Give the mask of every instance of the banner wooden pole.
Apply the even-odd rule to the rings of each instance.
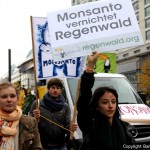
[[[39,99],[37,87],[37,82],[36,69],[35,56],[34,42],[33,29],[33,27],[32,16],[30,16],[31,29],[32,43],[33,59],[34,65],[34,75],[35,87],[36,101],[36,109],[39,109],[38,101]]]
[[[80,82],[81,80],[79,78],[77,88],[76,97],[74,105],[73,117],[71,122],[75,123],[77,114],[77,103],[79,95]],[[73,138],[73,133],[70,133],[70,140],[74,139]]]

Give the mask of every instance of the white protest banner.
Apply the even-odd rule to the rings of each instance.
[[[101,53],[102,52],[135,46],[143,44],[143,40],[140,31],[131,0],[103,0],[101,1],[97,1],[83,4],[74,6],[70,8],[64,10],[53,12],[48,12],[47,17],[48,15],[48,26],[50,34],[52,53],[54,60],[58,60],[91,54],[92,50],[97,50]]]
[[[33,36],[34,50],[34,55],[36,71],[36,76],[38,80],[45,79],[55,77],[64,77],[68,78],[73,77],[80,77],[85,67],[85,57],[79,57],[55,62],[53,60],[51,52],[51,45],[49,35],[47,18],[39,17],[32,17],[32,27],[33,31],[32,32]]]

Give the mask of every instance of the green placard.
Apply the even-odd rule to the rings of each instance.
[[[99,58],[97,62],[94,70],[96,71],[94,72],[101,73],[116,73],[116,53],[101,53],[100,55],[99,53]]]

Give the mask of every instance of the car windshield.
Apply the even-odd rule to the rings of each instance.
[[[133,88],[126,78],[114,77],[98,77],[94,79],[96,80],[95,81],[92,91],[93,91],[97,88],[99,87],[108,86],[113,88],[117,90],[118,94],[119,105],[120,104],[141,104],[143,103],[141,99],[137,93]],[[69,88],[70,90],[71,96],[74,102],[75,102],[77,92],[78,80],[79,79],[67,79]]]

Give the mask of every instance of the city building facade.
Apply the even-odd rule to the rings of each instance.
[[[137,73],[141,72],[140,71],[140,68],[144,60],[149,59],[150,61],[150,0],[131,0],[139,26],[144,42],[144,45],[139,46],[126,49],[124,49],[116,50],[117,58],[116,57],[117,63],[117,73],[120,73],[125,75],[130,81],[135,88],[139,93],[142,92],[138,85],[139,85],[137,81]],[[84,3],[98,1],[96,0],[72,0],[72,6],[82,4]]]
[[[33,90],[35,86],[34,71],[33,65],[34,67],[33,60],[33,55],[32,50],[30,50],[27,55],[25,59],[21,63],[16,66],[17,65],[11,65],[11,82],[14,83],[19,82],[20,86],[20,88],[30,89]],[[5,81],[8,81],[8,73],[5,73],[1,78],[0,76],[0,80],[1,82]]]
[[[140,68],[144,60],[149,59],[150,59],[150,0],[132,0],[133,7],[135,11],[135,14],[137,18],[142,36],[144,41],[144,45],[139,46],[126,49],[116,50],[117,58],[116,57],[117,63],[117,73],[119,73],[123,74],[127,77],[138,92],[142,92],[139,88],[137,80],[137,73],[140,72]],[[21,81],[22,86],[26,88],[33,88],[35,85],[34,74],[34,70],[33,65],[34,67],[32,50],[30,50],[25,60],[16,67],[19,69],[13,70],[12,75],[12,82],[16,82],[17,80]],[[84,3],[96,1],[97,0],[72,0],[72,6],[82,4]],[[7,80],[8,75],[5,74],[5,78],[1,78],[1,80]]]

